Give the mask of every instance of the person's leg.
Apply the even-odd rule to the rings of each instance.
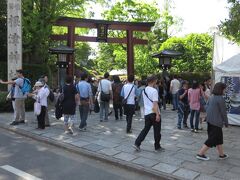
[[[122,118],[123,114],[123,108],[121,104],[119,104],[120,117],[120,120]]]
[[[178,120],[177,127],[180,128],[181,128],[181,125],[184,115],[183,105],[181,104],[179,104],[178,107]]]
[[[12,105],[14,114],[14,118],[13,118],[15,121],[16,117],[16,112],[15,101],[12,101]]]
[[[104,102],[102,101],[100,101],[100,121],[104,120],[103,119],[103,115],[104,107]]]
[[[135,105],[129,105],[128,122],[127,120],[127,132],[130,132],[132,128],[132,119],[135,112]]]
[[[49,117],[48,112],[48,108],[46,108],[45,121],[45,126],[50,126]]]
[[[45,129],[45,119],[46,107],[45,106],[41,106],[41,112],[39,116],[39,124],[41,129]]]
[[[83,127],[86,127],[87,125],[87,120],[90,108],[89,109],[89,104],[85,104],[87,105],[83,105],[83,113],[84,111],[83,116]]]
[[[209,147],[204,144],[200,150],[198,154],[201,155],[205,155],[205,154],[209,149],[211,147]]]
[[[117,121],[119,119],[118,114],[118,108],[117,104],[113,103],[113,106],[115,118]]]
[[[161,133],[161,119],[158,123],[155,119],[157,118],[155,117],[153,117],[152,121],[154,134],[154,138],[155,142],[154,147],[155,145],[155,150],[158,150],[161,146],[160,147]]]
[[[222,145],[218,145],[216,146],[219,156],[224,156],[223,146]]]
[[[25,121],[25,99],[21,99],[20,102],[20,121]]]
[[[143,142],[150,129],[152,125],[151,117],[150,116],[152,115],[147,115],[149,116],[145,116],[145,125],[143,130],[142,128],[142,130],[135,141],[135,145],[138,146],[140,146],[142,142],[142,140]]]
[[[189,114],[189,109],[188,108],[184,108],[184,114],[183,121],[183,125],[184,127],[188,127],[187,123],[188,124],[187,122]]]
[[[140,110],[141,118],[144,118],[144,106],[140,106]]]
[[[67,132],[68,130],[68,124],[70,116],[71,115],[64,115],[64,131]]]
[[[190,116],[190,123],[191,129],[194,129],[193,121],[195,112],[196,111],[191,109]]]
[[[85,116],[84,118],[85,114],[84,109],[84,105],[80,105],[79,107],[80,117],[81,122],[80,123],[79,128],[83,128],[85,123],[84,121],[86,120],[84,120]]]
[[[195,122],[195,129],[198,130],[199,128],[199,121],[200,111],[199,110],[197,111],[196,109]]]
[[[172,100],[173,110],[176,110],[176,106],[175,101],[176,103],[175,98],[175,94],[172,94]]]
[[[163,109],[166,110],[166,97],[164,95],[162,103],[163,105]]]
[[[15,122],[19,122],[20,120],[20,110],[21,106],[20,108],[21,103],[19,99],[15,99],[15,105],[16,115],[14,120]]]
[[[109,110],[109,106],[110,102],[105,102],[105,116],[104,120],[108,120]]]

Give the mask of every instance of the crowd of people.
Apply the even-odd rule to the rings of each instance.
[[[206,78],[204,82],[200,83],[196,81],[190,82],[174,76],[172,80],[163,79],[159,79],[155,76],[150,76],[144,80],[136,81],[133,75],[129,75],[126,81],[122,82],[118,76],[113,76],[111,80],[109,73],[105,73],[103,79],[97,80],[89,77],[87,73],[82,73],[79,81],[70,76],[66,76],[65,85],[55,92],[56,98],[56,118],[64,117],[64,133],[74,134],[73,126],[76,119],[76,108],[79,107],[80,118],[79,131],[86,131],[88,115],[99,106],[99,122],[109,121],[109,116],[112,112],[110,109],[110,102],[112,102],[116,121],[122,120],[125,114],[126,122],[126,133],[132,133],[132,120],[136,111],[140,110],[140,117],[145,119],[145,126],[137,138],[133,146],[139,152],[140,146],[153,125],[155,145],[154,146],[156,151],[162,150],[161,143],[161,122],[163,117],[161,117],[161,109],[165,110],[167,103],[172,102],[172,111],[177,111],[178,115],[176,126],[179,130],[183,129],[189,129],[188,122],[188,117],[190,114],[189,122],[191,132],[197,133],[203,129],[202,123],[207,121],[208,130],[208,139],[203,146],[197,155],[197,159],[206,160],[210,159],[205,154],[210,147],[216,146],[218,150],[220,159],[224,159],[229,156],[224,154],[222,146],[223,142],[223,136],[222,129],[223,125],[228,126],[228,123],[223,95],[227,85],[218,82],[211,93],[211,78]],[[24,100],[28,97],[35,99],[34,110],[37,117],[38,125],[38,129],[43,130],[46,126],[50,126],[48,114],[48,102],[50,98],[54,94],[48,85],[48,77],[45,75],[39,78],[34,85],[32,92],[23,93],[23,88],[26,84],[23,70],[17,70],[17,77],[11,81],[5,82],[0,79],[0,84],[13,84],[9,94],[12,101],[14,112],[14,120],[10,125],[17,125],[25,122],[25,109]]]

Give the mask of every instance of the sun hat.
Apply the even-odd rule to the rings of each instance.
[[[44,86],[42,82],[38,81],[37,81],[34,86],[35,87],[39,87]]]

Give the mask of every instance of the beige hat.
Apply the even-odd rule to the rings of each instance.
[[[38,81],[37,81],[34,86],[35,87],[39,87],[44,86],[42,82]]]

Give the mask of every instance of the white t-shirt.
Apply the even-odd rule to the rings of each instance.
[[[153,113],[153,102],[158,102],[158,93],[156,89],[152,87],[147,86],[145,89],[145,92],[144,94],[144,90],[143,89],[142,96],[143,94],[144,108],[144,112],[145,110],[144,114],[147,115]],[[145,96],[145,93],[148,95],[149,98],[147,98],[146,94]],[[148,100],[150,99],[153,101]]]
[[[135,103],[136,92],[136,88],[134,84],[130,83],[128,83],[124,85],[123,88],[124,99],[126,99],[129,93],[130,93],[130,94],[127,100],[127,104],[129,104],[134,105]],[[131,88],[133,87],[133,89]],[[132,91],[130,90],[132,89]],[[131,94],[130,92],[131,91]]]
[[[24,81],[24,79],[22,78],[17,78],[15,81],[15,87],[14,94],[14,98],[18,99],[22,99],[25,98],[23,94],[21,89],[19,88],[22,87],[23,87]]]
[[[98,92],[101,92],[102,91],[106,94],[110,94],[110,91],[112,91],[112,85],[110,81],[106,79],[102,79],[99,83],[98,88]]]
[[[175,94],[179,91],[180,87],[180,83],[177,79],[173,79],[171,82],[170,87],[172,87],[172,92],[170,93]]]
[[[42,87],[37,93],[37,95],[33,98],[40,102],[41,106],[43,106],[47,107],[47,98],[50,92],[48,88]]]

